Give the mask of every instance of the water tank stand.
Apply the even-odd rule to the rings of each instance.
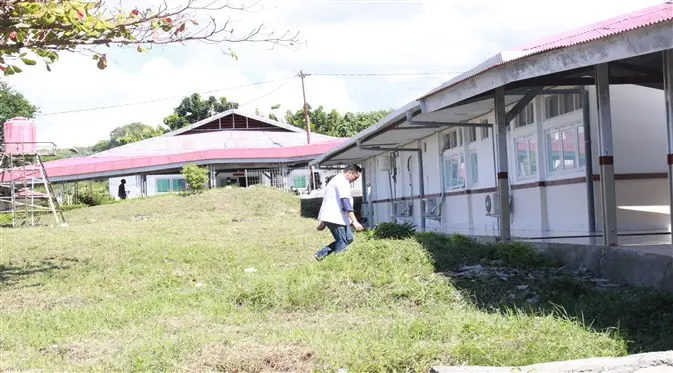
[[[14,154],[2,153],[0,157],[0,214],[10,213],[12,217],[12,228],[28,225],[34,227],[39,221],[39,215],[46,213],[53,215],[57,226],[66,222],[39,154]],[[44,186],[45,193],[35,192],[35,186]]]

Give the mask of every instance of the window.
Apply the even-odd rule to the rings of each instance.
[[[184,191],[186,188],[185,180],[182,178],[163,178],[161,179],[157,179],[156,182],[157,188],[156,186],[157,193],[164,193]]]
[[[293,186],[296,188],[306,188],[306,176],[294,176],[293,179]]]
[[[489,136],[489,128],[487,127],[482,127],[481,130],[481,139],[487,139]],[[481,124],[488,124],[488,120],[486,119],[480,121]]]
[[[584,141],[584,131],[580,124],[573,126],[550,130],[546,135],[546,145],[548,168],[549,172],[569,171],[582,168],[585,164]]]
[[[472,126],[471,127],[467,127],[468,135],[468,143],[471,143],[476,141],[477,139],[477,128]]]
[[[157,192],[159,193],[163,193],[170,192],[170,185],[171,187],[170,179],[157,179]]]
[[[478,183],[479,178],[478,165],[478,156],[477,152],[472,152],[470,155],[470,160],[471,178],[471,182],[473,185]]]
[[[457,131],[453,131],[446,135],[446,142],[448,145],[445,149],[450,149],[455,148],[462,145],[462,139],[459,138],[458,133]]]
[[[585,164],[586,157],[585,154],[585,146],[584,127],[582,126],[577,126],[578,142],[579,164],[579,168],[584,168]]]
[[[523,127],[530,124],[533,124],[535,120],[534,115],[534,107],[531,101],[515,118],[514,123],[514,127],[517,128]]]
[[[172,181],[172,185],[173,189],[172,189],[174,192],[179,191],[184,191],[185,189],[185,180],[183,179],[173,179]]]
[[[582,108],[581,96],[578,94],[563,94],[550,96],[545,97],[545,119],[547,119],[568,113]]]
[[[534,137],[527,137],[525,138],[517,139],[516,143],[517,175],[518,177],[523,178],[536,175],[537,167],[536,163],[537,161],[537,145]]]
[[[449,156],[445,156],[443,161],[444,163],[444,180],[447,191],[448,190],[456,188],[460,188],[465,186],[465,167],[464,154],[460,152],[460,155],[456,154]]]

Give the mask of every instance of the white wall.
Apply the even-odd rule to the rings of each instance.
[[[544,119],[545,96],[539,96],[534,101],[534,123],[518,128],[511,124],[507,138],[510,182],[513,205],[511,225],[513,234],[519,236],[586,234],[589,230],[584,167],[580,167],[576,157],[574,168],[558,170],[550,168],[550,160],[546,151],[547,133],[556,130],[583,131],[583,111],[580,109],[548,119]],[[613,86],[611,91],[614,146],[619,231],[666,230],[670,224],[668,215],[650,211],[652,206],[668,205],[667,180],[651,173],[662,173],[666,171],[666,130],[663,92],[657,90],[633,86]],[[441,230],[447,232],[467,232],[475,234],[498,234],[497,217],[487,216],[484,205],[485,196],[494,192],[495,185],[492,138],[493,132],[489,129],[487,138],[482,138],[481,130],[477,129],[477,140],[469,143],[468,130],[462,130],[462,144],[443,153],[446,158],[464,153],[466,185],[448,189],[442,211]],[[404,146],[408,148],[421,146],[423,150],[426,195],[439,195],[441,191],[441,166],[439,152],[445,141],[445,135],[456,128],[442,131]],[[418,180],[415,153],[401,152],[397,163],[399,175],[396,186],[397,198],[412,196],[409,177],[413,180],[413,195],[418,197]],[[537,172],[533,175],[519,175],[516,141],[529,138],[536,146],[534,157]],[[590,115],[594,176],[599,173],[598,158],[599,154],[595,89],[589,86]],[[388,188],[388,174],[376,170],[373,201],[391,198]],[[377,222],[390,220],[389,203],[376,203]],[[597,229],[601,231],[600,183],[594,182]],[[476,153],[478,164],[476,182],[471,182],[470,153]],[[495,117],[492,112],[471,121],[478,124],[483,118],[493,123]],[[415,200],[414,223],[419,224],[420,201]],[[585,144],[578,134],[574,144],[577,154]],[[406,159],[412,157],[412,175],[406,170]],[[567,139],[566,151],[572,151],[573,144]],[[431,220],[426,220],[426,225],[432,227]]]
[[[129,176],[109,178],[109,192],[115,199],[119,200],[118,193],[118,189],[122,179],[125,179],[126,183],[125,189],[127,190],[127,198],[135,198],[141,196],[141,190],[139,176],[135,175],[131,175]]]

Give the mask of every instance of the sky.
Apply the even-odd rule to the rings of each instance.
[[[25,67],[23,73],[4,78],[41,110],[36,119],[38,141],[55,143],[58,147],[89,146],[108,137],[113,128],[135,121],[154,126],[160,125],[185,96],[198,92],[205,96],[225,97],[241,104],[240,110],[269,114],[273,105],[281,105],[276,112],[281,117],[286,110],[299,110],[303,106],[301,80],[295,76],[301,70],[310,75],[305,78],[306,99],[313,107],[322,106],[342,112],[400,108],[459,73],[467,70],[499,52],[514,49],[531,41],[645,7],[661,3],[665,0],[567,0],[563,1],[513,0],[261,0],[248,11],[195,12],[193,17],[202,20],[212,16],[218,23],[229,18],[236,34],[242,34],[264,23],[264,30],[282,33],[288,30],[299,33],[296,48],[274,47],[261,43],[221,43],[216,45],[200,43],[155,47],[148,53],[138,53],[135,47],[102,49],[109,57],[108,69],[99,70],[90,56],[63,52],[50,73],[42,66]],[[115,0],[126,9],[161,5],[159,0]],[[420,74],[424,75],[346,76],[342,74]],[[170,7],[184,4],[186,0],[169,0]],[[230,48],[237,54],[238,60],[222,52]]]

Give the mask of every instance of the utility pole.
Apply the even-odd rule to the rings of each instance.
[[[307,144],[311,144],[310,137],[311,132],[310,127],[310,122],[309,118],[308,107],[306,99],[305,87],[304,83],[304,79],[306,76],[310,76],[310,74],[307,75],[303,73],[303,70],[300,70],[299,75],[298,75],[301,79],[302,86],[303,100],[303,106],[305,121],[307,137]]]
[[[307,103],[305,89],[304,78],[309,75],[304,74],[302,69],[300,70],[299,75],[302,84],[303,104],[304,116],[306,128],[307,140],[307,144],[311,144],[310,137],[311,132],[310,127],[310,123]],[[308,172],[309,170],[308,181],[308,185],[309,191],[313,190],[314,179],[313,172],[313,168],[309,165]]]

